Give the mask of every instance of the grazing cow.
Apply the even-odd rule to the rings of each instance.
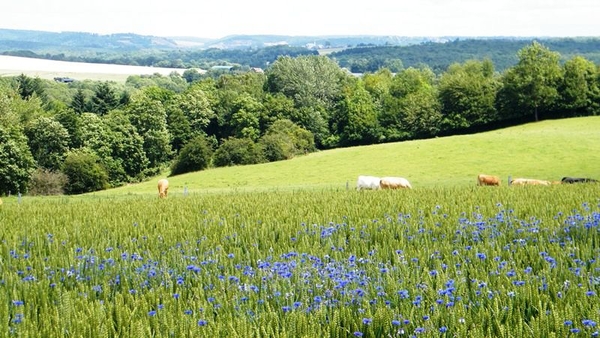
[[[160,179],[158,182],[158,186],[159,198],[166,198],[168,194],[169,183],[167,179]]]
[[[499,186],[501,181],[499,177],[497,176],[481,174],[479,176],[478,174],[477,182],[479,186]]]
[[[367,189],[368,190],[378,190],[380,187],[380,178],[378,177],[370,176],[366,176],[360,175],[362,176],[358,176],[357,185],[357,190]]]
[[[563,183],[573,184],[574,183],[596,183],[600,181],[594,179],[588,178],[581,178],[567,177],[563,177],[561,181]]]
[[[404,178],[400,177],[382,177],[379,182],[381,189],[399,189],[403,188],[412,189],[412,188],[408,180]]]
[[[513,179],[510,183],[512,185],[542,185],[547,186],[551,185],[551,182],[546,180],[533,179],[521,178],[515,178],[517,179]]]

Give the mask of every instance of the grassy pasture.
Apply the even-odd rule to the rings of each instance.
[[[600,117],[586,117],[561,120],[545,121],[478,134],[329,150],[298,157],[291,160],[248,166],[218,168],[170,177],[170,194],[182,194],[185,186],[189,192],[204,192],[313,189],[322,190],[334,189],[342,190],[355,187],[357,176],[362,174],[378,176],[405,176],[415,189],[438,187],[473,186],[476,182],[476,177],[479,173],[498,174],[506,186],[508,176],[544,179],[552,181],[559,180],[565,176],[600,177]],[[147,182],[95,193],[100,196],[120,194],[153,194],[157,192],[156,179]]]
[[[28,76],[51,80],[55,77],[68,77],[78,80],[114,81],[124,83],[130,75],[139,75],[159,73],[166,76],[174,71],[182,73],[182,69],[122,65],[73,62],[28,58],[0,55],[0,76],[16,76],[23,74]]]

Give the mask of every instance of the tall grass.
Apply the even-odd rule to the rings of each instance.
[[[396,191],[296,190],[176,194],[160,201],[154,194],[144,195],[38,198],[8,199],[0,208],[0,316],[1,336],[201,337],[388,337],[417,335],[451,337],[562,337],[574,334],[597,335],[600,270],[599,256],[600,186],[593,184],[540,187],[438,187]]]

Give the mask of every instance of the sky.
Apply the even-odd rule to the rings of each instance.
[[[0,28],[50,31],[55,32],[67,31],[86,32],[101,34],[128,33],[166,37],[182,36],[208,38],[219,38],[231,35],[255,35],[259,34],[305,36],[342,35],[424,36],[538,36],[551,37],[600,36],[600,0],[377,0],[355,1],[307,0],[245,0],[241,1],[223,0],[215,1],[195,0],[20,0],[3,2],[0,11]]]

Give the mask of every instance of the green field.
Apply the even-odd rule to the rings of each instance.
[[[479,172],[557,180],[564,175],[598,177],[598,117],[544,122],[482,134],[320,152],[288,161],[252,166],[215,169],[169,178],[172,183],[168,199],[157,199],[156,180],[82,196],[34,197],[6,197],[0,209],[0,309],[0,336],[7,337],[466,337],[598,337],[600,281],[600,183],[512,187],[477,187],[474,180]],[[356,191],[353,184],[358,174],[406,176],[413,184],[413,190]]]
[[[545,121],[478,134],[448,137],[323,151],[285,161],[256,165],[211,169],[169,178],[171,194],[182,194],[185,187],[189,193],[195,193],[249,190],[330,189],[342,190],[355,187],[357,175],[390,176],[399,176],[407,178],[415,189],[441,187],[459,187],[475,185],[477,174],[484,173],[500,176],[506,186],[508,176],[534,178],[555,181],[565,176],[590,177],[600,178],[600,117],[586,117],[561,120]],[[148,182],[96,193],[100,195],[157,193],[156,179]]]

